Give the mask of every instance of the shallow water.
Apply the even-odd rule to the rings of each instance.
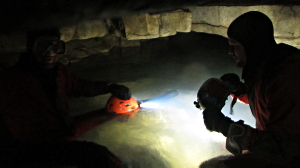
[[[179,91],[179,95],[167,101],[162,101],[158,107],[154,108],[142,108],[137,114],[136,118],[130,118],[126,121],[114,120],[104,124],[89,132],[82,136],[77,140],[83,140],[92,141],[108,147],[111,151],[122,159],[126,163],[130,165],[134,168],[194,168],[199,167],[200,163],[212,157],[229,154],[225,147],[225,137],[221,134],[207,131],[203,123],[201,111],[194,107],[193,103],[196,99],[197,92],[202,83],[209,78],[214,77],[219,77],[225,73],[234,72],[240,75],[240,69],[236,68],[234,62],[227,54],[227,40],[219,37],[200,34],[181,34],[175,36],[155,53],[146,63],[144,60],[130,62],[126,57],[128,63],[113,63],[94,56],[80,62],[73,64],[70,68],[77,76],[88,79],[113,81],[125,85],[131,89],[132,96],[138,100],[142,100],[152,98],[174,89]],[[105,104],[110,95],[103,95],[90,98],[70,99],[70,106],[72,114],[75,115],[98,109],[105,107]],[[247,105],[238,104],[234,107],[235,113],[231,117],[235,120],[244,119],[246,123],[253,126],[254,120]],[[225,115],[229,115],[229,105],[232,100],[229,99],[222,111]],[[156,54],[161,52],[161,56]],[[194,37],[197,39],[190,39]]]

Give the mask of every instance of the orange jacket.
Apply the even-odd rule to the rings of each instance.
[[[56,106],[54,106],[47,96],[38,78],[34,75],[34,71],[32,70],[23,69],[17,66],[12,68],[0,76],[0,107],[2,118],[1,127],[6,127],[13,138],[22,143],[34,143],[59,141],[69,139],[74,136],[78,136],[90,128],[98,125],[101,123],[95,120],[89,123],[77,120],[69,116],[68,111],[68,98],[82,96],[89,97],[108,93],[107,83],[100,81],[90,81],[80,79],[71,74],[63,64],[57,63],[55,83],[57,87],[55,96]],[[9,135],[3,136],[0,138],[9,138]],[[82,124],[86,124],[86,126],[82,126]]]
[[[259,130],[265,130],[272,131],[280,137],[280,139],[284,139],[288,135],[300,135],[300,122],[298,122],[300,118],[300,95],[299,97],[300,89],[300,53],[297,53],[297,55],[291,56],[280,65],[274,69],[273,74],[268,76],[267,78],[262,78],[261,74],[258,74],[255,78],[255,82],[250,84],[254,88],[252,92],[247,95],[242,95],[239,99],[243,102],[247,104],[247,101],[249,102],[252,112],[256,120],[256,128]],[[248,95],[252,95],[254,96],[249,96],[248,101],[247,98]]]
[[[247,90],[248,101],[252,112],[256,120],[256,129],[249,127],[247,128],[247,132],[242,141],[242,145],[244,149],[253,149],[257,147],[264,150],[267,148],[260,148],[264,145],[269,145],[273,142],[276,142],[283,152],[282,153],[293,157],[300,158],[300,95],[299,97],[300,90],[300,52],[296,51],[290,56],[285,57],[283,60],[271,67],[271,71],[266,72],[266,67],[262,67],[258,73],[250,78],[244,80]],[[294,161],[298,161],[300,159],[294,159]],[[243,96],[245,102],[247,102]]]

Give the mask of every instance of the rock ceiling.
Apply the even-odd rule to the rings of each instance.
[[[269,16],[274,24],[276,41],[290,44],[300,48],[300,30],[298,25],[300,24],[300,0],[195,0],[163,0],[159,1],[147,0],[130,0],[126,1],[122,0],[92,0],[82,1],[60,0],[33,0],[29,1],[12,0],[1,2],[0,10],[0,45],[1,63],[5,54],[8,59],[16,61],[16,56],[12,56],[24,51],[26,42],[25,35],[25,30],[52,27],[59,27],[62,33],[62,39],[66,41],[81,40],[85,40],[102,37],[112,34],[116,37],[122,37],[122,45],[139,45],[136,41],[142,39],[147,39],[170,36],[174,35],[178,32],[201,32],[215,34],[226,37],[227,28],[231,21],[241,14],[248,11],[253,10],[261,11]],[[101,43],[110,44],[119,44],[118,39],[111,37],[101,39]],[[74,45],[75,49],[85,52],[76,58],[85,57],[92,53],[86,51],[86,46],[81,48],[71,43],[68,46]],[[102,46],[94,49],[92,54],[99,52],[107,52],[114,46],[110,45],[106,48]],[[100,45],[99,40],[98,43],[93,45]],[[73,53],[81,53],[77,51]]]
[[[1,1],[0,14],[0,20],[1,22],[0,31],[5,33],[34,28],[54,26],[67,26],[72,25],[82,20],[121,17],[132,14],[151,13],[162,13],[178,9],[185,8],[192,6],[238,6],[261,5],[284,5],[289,6],[296,5],[300,5],[300,1],[296,0],[217,0],[162,0],[158,1],[148,0],[90,0],[83,1],[75,0],[32,0],[28,1],[14,0]]]

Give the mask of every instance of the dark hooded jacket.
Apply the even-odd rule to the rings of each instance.
[[[243,69],[242,76],[244,80],[249,103],[252,113],[256,120],[256,129],[248,127],[245,135],[240,144],[243,148],[273,159],[283,160],[292,167],[300,165],[300,103],[300,53],[298,49],[285,44],[276,44],[273,34],[273,26],[271,20],[265,15],[259,12],[248,12],[235,19],[228,29],[228,36],[240,42],[244,47],[246,54],[246,64]]]
[[[0,105],[1,123],[0,121],[1,133],[0,144],[4,145],[13,142],[28,144],[37,143],[62,141],[77,137],[88,129],[87,127],[94,127],[101,122],[99,121],[90,122],[84,129],[80,124],[82,123],[69,116],[68,98],[82,96],[89,97],[108,93],[108,87],[106,82],[100,81],[89,81],[78,78],[71,74],[65,66],[58,62],[56,66],[50,70],[46,70],[41,68],[31,59],[31,55],[24,54],[20,56],[20,62],[0,75]]]

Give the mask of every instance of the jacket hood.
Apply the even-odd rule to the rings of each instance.
[[[234,20],[230,25],[227,32],[228,36],[240,42],[243,46],[245,50],[246,54],[246,64],[243,69],[243,73],[242,78],[244,79],[248,74],[255,73],[256,67],[259,67],[259,65],[269,59],[270,54],[276,46],[276,43],[274,37],[274,30],[272,22],[266,15],[260,12],[255,11],[251,11],[243,14]]]

